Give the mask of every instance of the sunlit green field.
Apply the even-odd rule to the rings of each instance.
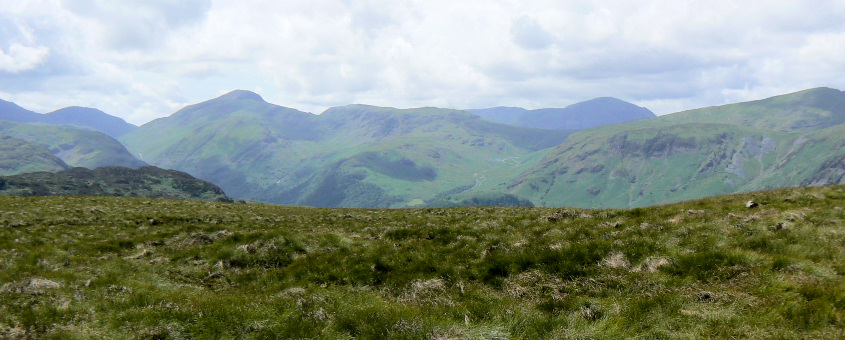
[[[845,338],[845,185],[742,194],[632,210],[589,210],[542,208],[473,208],[380,210],[328,209],[110,197],[0,197],[0,338],[133,338],[166,339],[196,338],[541,339],[578,338]],[[748,199],[761,203],[758,208],[745,208]]]

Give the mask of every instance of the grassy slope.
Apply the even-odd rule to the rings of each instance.
[[[44,171],[53,172],[67,169],[70,167],[63,161],[55,156],[47,149],[43,146],[20,139],[6,136],[0,136],[0,176],[4,176],[37,171]]]
[[[845,125],[845,96],[840,91],[823,88],[752,102],[682,112],[653,119],[586,130],[573,134],[565,143],[549,153],[540,165],[522,174],[516,180],[506,183],[511,192],[529,198],[539,205],[568,205],[586,207],[621,207],[642,206],[728,193],[797,185],[843,183],[842,166],[835,164],[845,156]],[[822,172],[830,174],[822,179],[817,175]]]
[[[100,132],[76,128],[68,126],[61,126],[38,123],[32,123],[22,124],[3,121],[0,125],[0,134],[11,136],[44,146],[70,166],[79,167],[84,167],[92,169],[103,166],[123,166],[135,168],[146,165],[132,156],[120,142]]]
[[[535,208],[471,208],[392,210],[324,209],[122,198],[50,197],[0,197],[0,335],[66,338],[367,338],[421,339],[444,338],[489,339],[526,338],[837,338],[845,336],[845,186],[780,190],[727,196],[633,210],[590,210]],[[762,205],[748,210],[744,204],[750,198]]]
[[[143,159],[162,167],[178,169],[218,184],[232,196],[280,203],[324,206],[404,206],[416,199],[428,200],[445,191],[474,185],[478,174],[490,171],[495,174],[510,166],[496,159],[512,159],[560,143],[569,132],[519,128],[488,122],[461,111],[430,108],[403,110],[360,105],[333,108],[318,116],[266,103],[254,94],[235,92],[210,101],[187,107],[168,118],[156,120],[121,138],[133,152],[143,154]]]

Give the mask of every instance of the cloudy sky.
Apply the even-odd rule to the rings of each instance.
[[[661,115],[691,108],[755,99],[820,86],[845,89],[845,0],[701,1],[419,0],[314,0],[304,1],[128,0],[0,1],[0,98],[41,113],[72,105],[96,107],[137,125],[172,113],[186,105],[203,101],[237,88],[259,92],[268,102],[316,113],[332,106],[359,103],[398,107],[436,106],[454,108],[478,108],[496,106],[559,107],[600,96],[612,96],[644,106]]]

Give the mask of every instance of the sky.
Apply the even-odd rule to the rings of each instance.
[[[356,103],[403,108],[429,106],[463,109],[514,105],[530,109],[565,106],[597,97],[612,96],[666,114],[687,109],[752,100],[822,86],[845,89],[845,0],[688,1],[432,0],[311,0],[307,1],[125,0],[0,0],[0,98],[42,113],[72,105],[94,107],[138,125],[236,89],[256,91],[268,102],[317,114],[329,107]]]

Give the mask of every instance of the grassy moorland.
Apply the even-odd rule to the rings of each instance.
[[[843,338],[845,329],[845,185],[740,194],[630,210],[589,210],[542,208],[470,208],[390,210],[326,209],[111,197],[0,197],[0,338],[310,338],[487,339],[602,338]],[[758,208],[745,208],[748,199],[761,203]]]

